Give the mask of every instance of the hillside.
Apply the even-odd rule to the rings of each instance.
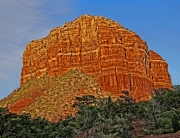
[[[101,90],[99,87],[98,83],[96,82],[92,76],[86,74],[81,71],[77,70],[71,70],[64,74],[60,77],[55,76],[51,78],[49,78],[47,74],[41,77],[37,80],[34,78],[31,79],[25,83],[23,83],[21,87],[16,90],[12,91],[14,92],[4,99],[0,101],[0,107],[8,107],[11,112],[20,114],[21,113],[30,113],[32,117],[36,117],[39,116],[43,118],[45,118],[52,121],[56,121],[60,119],[61,117],[63,118],[71,114],[75,114],[76,110],[71,107],[75,101],[76,97],[81,97],[85,95],[92,95],[98,97],[105,97],[109,96],[109,93]]]

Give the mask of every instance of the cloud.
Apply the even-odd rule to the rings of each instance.
[[[52,10],[46,10],[45,12],[46,14],[51,16],[52,18],[53,16],[57,18],[59,16],[66,16],[73,11],[75,11],[73,7],[74,4],[72,0],[66,1],[68,0],[63,0],[59,1],[51,0],[53,1],[48,1],[45,7],[45,9],[49,9],[49,8]],[[49,7],[46,7],[47,6]]]
[[[24,50],[27,43],[34,39],[38,39],[46,36],[51,29],[57,26],[54,26],[58,19],[69,15],[73,12],[73,5],[72,1],[66,0],[57,1],[53,0],[38,0],[40,1],[34,0],[29,1],[21,0],[0,0],[0,83],[4,79],[10,79],[13,77],[17,77],[17,81],[19,82],[21,69],[22,65],[22,55]]]
[[[21,59],[22,53],[24,49],[24,45],[30,36],[31,34],[30,32],[33,27],[40,19],[35,21],[39,16],[41,14],[38,8],[40,5],[33,2],[32,3],[25,1],[21,0],[15,1],[10,0],[8,1],[0,1],[0,19],[1,17],[0,24],[0,69],[1,79],[10,75],[12,74],[10,73],[13,69],[17,69],[17,67],[21,65]]]

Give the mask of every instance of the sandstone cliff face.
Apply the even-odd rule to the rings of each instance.
[[[162,57],[153,51],[151,50],[149,50],[150,56],[150,68],[152,76],[154,87],[154,89],[163,88],[167,88],[172,89],[172,87],[170,75],[168,72],[168,65]]]
[[[152,51],[149,51],[146,43],[137,35],[135,33],[124,28],[118,23],[109,19],[98,16],[92,16],[84,15],[71,22],[67,22],[64,26],[52,29],[47,37],[37,40],[31,41],[26,47],[26,49],[23,55],[23,65],[21,77],[21,84],[33,77],[38,78],[48,72],[50,77],[57,75],[60,76],[72,68],[76,68],[82,70],[86,73],[94,76],[102,89],[111,92],[115,96],[119,96],[122,90],[128,90],[137,101],[142,100],[146,100],[150,98],[154,88],[164,87],[168,88],[172,87],[170,76],[168,72],[167,64],[159,55]]]

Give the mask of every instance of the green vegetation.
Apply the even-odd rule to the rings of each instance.
[[[155,94],[151,100],[149,101],[137,103],[138,108],[137,113],[137,118],[138,116],[141,120],[142,125],[144,125],[144,132],[147,134],[164,134],[168,133],[177,132],[179,129],[180,131],[180,91],[173,91],[166,89],[160,89],[156,91]]]
[[[82,97],[76,97],[76,101],[73,106],[74,108],[78,108],[78,113],[77,111],[76,117],[68,116],[65,120],[61,120],[56,123],[50,122],[46,120],[39,117],[31,120],[30,115],[26,114],[19,115],[13,114],[8,112],[6,108],[0,108],[0,121],[1,119],[0,128],[0,137],[4,138],[7,137],[30,137],[34,138],[38,137],[57,138],[68,138],[72,137],[76,138],[80,137],[93,138],[97,138],[101,137],[106,138],[129,138],[134,136],[133,131],[134,127],[133,125],[136,120],[139,120],[139,123],[143,126],[141,135],[149,134],[164,134],[169,133],[176,132],[180,130],[180,91],[173,91],[166,89],[161,89],[156,91],[153,97],[150,101],[146,101],[135,103],[135,101],[129,96],[128,92],[123,92],[123,95],[118,98],[115,102],[110,97],[106,98],[95,98],[94,96],[90,95]]]
[[[114,103],[110,97],[102,99],[96,99],[95,97],[91,96],[86,96],[77,100],[79,101],[74,106],[78,105],[79,109],[78,115],[76,118],[76,122],[78,122],[78,130],[76,127],[76,133],[77,131],[79,135],[89,138],[109,138],[120,137],[127,138],[131,137],[131,130],[133,129],[132,122],[135,117],[135,111],[136,105],[133,99],[128,96],[127,93],[123,93],[126,94],[123,96],[115,102]]]
[[[10,113],[5,109],[1,108],[0,112],[1,128],[0,133],[2,138],[9,137],[34,137],[32,138],[41,137],[53,138],[56,137],[65,138],[74,137],[78,137],[83,135],[88,138],[93,137],[122,137],[127,138],[131,136],[130,130],[132,130],[132,121],[135,117],[133,113],[135,112],[135,105],[133,100],[126,96],[121,98],[114,103],[111,98],[100,99],[94,98],[96,97],[89,95],[91,96],[85,96],[81,98],[77,96],[77,101],[73,106],[79,109],[76,117],[69,116],[64,120],[56,123],[48,122],[47,120],[39,118],[31,119],[30,115],[24,114],[18,116],[18,115]]]
[[[38,118],[34,119],[30,119],[30,115],[25,114],[19,115],[15,115],[17,114],[10,113],[5,109],[1,108],[0,111],[0,121],[1,119],[0,126],[0,137],[3,138],[26,138],[24,137],[31,138],[38,138],[50,137],[54,137],[58,135],[57,131],[54,131],[54,127],[57,125],[55,123],[51,123],[44,119]]]
[[[174,92],[175,91],[180,91],[180,85],[173,85]]]

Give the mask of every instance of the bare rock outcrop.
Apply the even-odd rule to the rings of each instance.
[[[79,69],[90,75],[94,76],[102,89],[111,92],[112,95],[119,96],[122,90],[128,90],[130,93],[137,101],[149,99],[153,93],[153,90],[161,87],[172,89],[171,79],[168,70],[168,64],[156,53],[149,50],[147,44],[135,33],[123,27],[118,23],[109,19],[98,16],[83,15],[73,21],[65,23],[62,27],[58,27],[51,30],[49,35],[46,37],[38,40],[34,40],[27,44],[26,49],[23,55],[23,64],[21,78],[21,84],[33,77],[39,78],[47,72],[50,77],[57,75],[60,76],[73,68]]]
[[[154,86],[154,89],[163,88],[167,88],[172,89],[171,78],[169,73],[168,72],[168,65],[164,59],[159,55],[153,51],[151,50],[149,50],[150,56],[150,68],[152,73],[152,77]]]

